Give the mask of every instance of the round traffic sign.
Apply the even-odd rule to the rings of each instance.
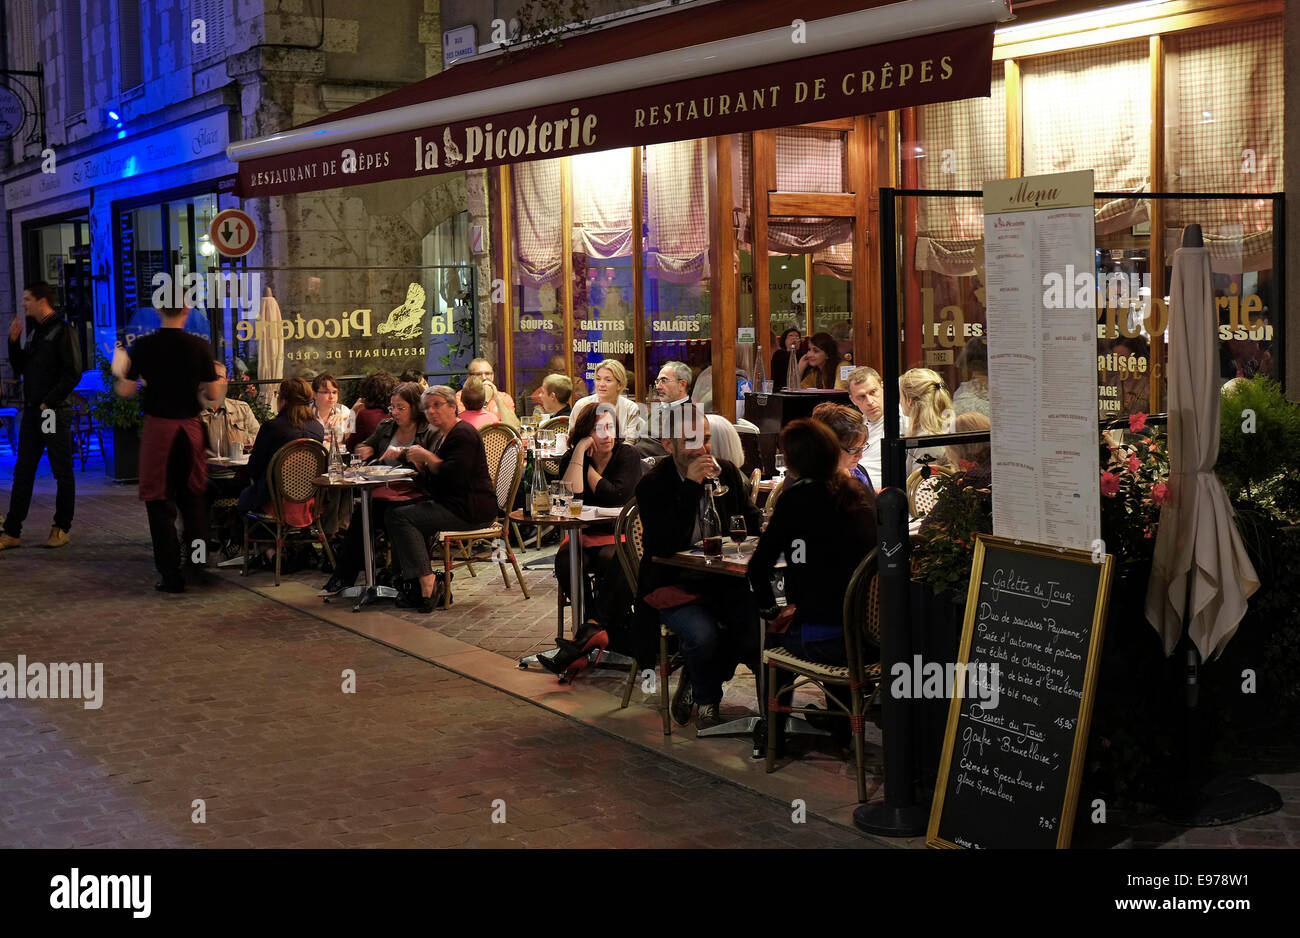
[[[228,257],[239,257],[247,254],[255,245],[257,238],[256,226],[252,218],[244,211],[237,209],[226,209],[216,215],[210,225],[209,234],[212,242],[219,252]]]

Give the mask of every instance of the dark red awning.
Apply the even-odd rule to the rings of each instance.
[[[283,134],[231,146],[231,156],[239,161],[239,195],[255,197],[338,187],[530,160],[797,124],[989,94],[993,23],[601,94],[593,87],[591,93],[514,109],[488,109],[482,116],[385,132],[388,117],[420,115],[420,110],[478,100],[488,89],[538,88],[537,79],[586,82],[585,71],[602,65],[616,69],[649,55],[682,49],[683,29],[689,25],[689,48],[773,29],[792,30],[790,4],[764,0],[741,3],[725,0],[570,39],[561,46],[548,46],[456,66],[445,72]],[[885,6],[860,0],[814,0],[800,15],[822,18]],[[808,30],[822,25],[809,19]]]

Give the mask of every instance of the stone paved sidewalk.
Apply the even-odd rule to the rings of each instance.
[[[591,845],[609,832],[625,834],[615,845],[806,843],[791,832],[789,804],[716,783],[717,775],[751,788],[747,740],[710,740],[716,768],[710,775],[578,725],[520,700],[358,637],[274,599],[269,574],[230,579],[180,597],[159,597],[148,588],[153,580],[146,527],[133,487],[106,485],[93,464],[77,477],[81,486],[72,546],[59,552],[24,548],[0,558],[0,580],[20,578],[11,621],[0,634],[0,661],[22,652],[34,659],[115,661],[107,699],[126,688],[121,731],[100,715],[63,702],[0,701],[0,844],[61,845],[46,829],[102,815],[112,821],[56,830],[94,837],[110,826],[117,834],[103,842],[178,843],[387,844],[431,845],[449,839],[442,812],[465,816],[463,844]],[[511,658],[553,646],[556,582],[548,568],[524,570],[530,601],[490,566],[456,577],[456,606],[427,616],[381,604],[382,616]],[[1300,760],[1293,746],[1236,767],[1280,790],[1283,811],[1225,827],[1187,831],[1145,818],[1112,815],[1106,828],[1076,830],[1075,845],[1105,847],[1300,847]],[[789,772],[813,770],[821,788],[852,798],[851,767],[828,753],[810,751]],[[580,680],[571,692],[597,709],[614,709],[619,677]],[[27,531],[40,544],[52,504],[52,484],[43,472]],[[727,710],[741,712],[754,706],[753,680],[742,673],[728,687]],[[678,813],[708,827],[670,832],[649,816],[678,804]],[[848,828],[816,822],[827,842],[871,845]],[[285,593],[319,587],[326,576],[309,570],[286,577]],[[506,799],[508,824],[476,827],[497,797]],[[746,803],[748,813],[701,807],[700,793],[711,787],[723,804]],[[207,798],[210,823],[200,830],[188,822],[193,798]],[[39,790],[22,804],[41,824],[17,820],[12,793]],[[357,669],[358,695],[339,694],[342,668]],[[579,804],[591,797],[585,819],[568,818],[555,804]],[[514,830],[516,799],[522,813],[548,818]],[[55,623],[41,626],[41,610],[53,602],[60,609]],[[8,465],[0,460],[0,497],[6,505]],[[383,795],[373,811],[357,801],[375,790]],[[221,815],[234,829],[212,820],[222,801],[237,813]],[[631,707],[647,710],[654,705],[638,688]],[[554,549],[523,554],[524,562],[540,560]],[[879,771],[879,750],[870,750],[869,769]],[[434,818],[411,815],[436,803]],[[643,797],[655,811],[637,815]],[[625,813],[646,822],[626,826]]]

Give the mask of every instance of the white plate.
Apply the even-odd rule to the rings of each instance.
[[[397,467],[377,466],[375,467],[366,467],[361,470],[362,477],[371,480],[390,480],[410,477],[416,474],[414,468],[404,467]]]

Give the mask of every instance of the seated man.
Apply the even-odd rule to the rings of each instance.
[[[211,399],[200,392],[201,411],[200,416],[208,457],[229,456],[232,443],[242,443],[245,453],[250,455],[261,426],[247,403],[227,397],[229,380],[226,365],[221,362],[214,362],[218,380],[212,384],[216,394]],[[222,466],[209,466],[206,501],[212,538],[218,545],[235,541],[241,527],[238,513],[232,507],[213,511],[213,505],[216,500],[238,498],[244,484],[244,471]]]
[[[242,443],[245,453],[250,452],[260,428],[259,423],[249,405],[243,401],[227,398],[227,392],[229,383],[226,365],[222,362],[214,362],[218,380],[213,384],[217,394],[211,399],[201,394],[200,399],[203,406],[199,416],[204,430],[208,457],[229,456],[231,443]]]
[[[515,429],[520,428],[520,421],[514,409],[514,403],[507,394],[496,389],[493,365],[485,359],[477,358],[471,361],[468,367],[466,380],[477,378],[492,386],[492,391],[487,397],[484,410],[496,416],[499,421]],[[464,411],[462,392],[456,392],[457,410]]]
[[[420,600],[410,603],[421,612],[430,614],[440,600],[434,590],[441,575],[432,572],[427,539],[440,531],[473,529],[489,524],[495,519],[498,509],[482,437],[471,425],[457,417],[457,393],[448,386],[433,386],[424,392],[422,401],[430,426],[442,434],[433,451],[414,444],[406,450],[405,459],[419,471],[419,481],[430,497],[391,508],[387,513],[386,528],[400,565],[402,576],[409,580],[419,579]]]
[[[460,393],[463,410],[460,418],[480,430],[500,421],[497,415],[486,410],[484,406],[490,394],[496,392],[492,385],[477,378],[470,378],[465,384]]]
[[[723,532],[732,516],[743,515],[750,535],[759,534],[761,515],[749,499],[740,471],[728,461],[713,459],[707,419],[697,406],[688,404],[657,415],[662,444],[671,458],[662,459],[638,484],[636,494],[643,531],[644,552],[638,579],[638,605],[655,609],[665,625],[679,637],[686,667],[671,709],[680,724],[688,721],[692,702],[698,707],[695,722],[698,731],[721,723],[718,710],[724,682],[732,677],[738,662],[758,668],[759,629],[756,606],[743,578],[701,573],[659,563],[654,560],[691,548],[700,541],[700,519],[705,477],[719,478],[728,491],[714,498]]]
[[[570,405],[573,391],[572,381],[566,375],[555,373],[547,375],[532,397],[532,402],[541,409],[546,418],[562,417],[571,415]]]

